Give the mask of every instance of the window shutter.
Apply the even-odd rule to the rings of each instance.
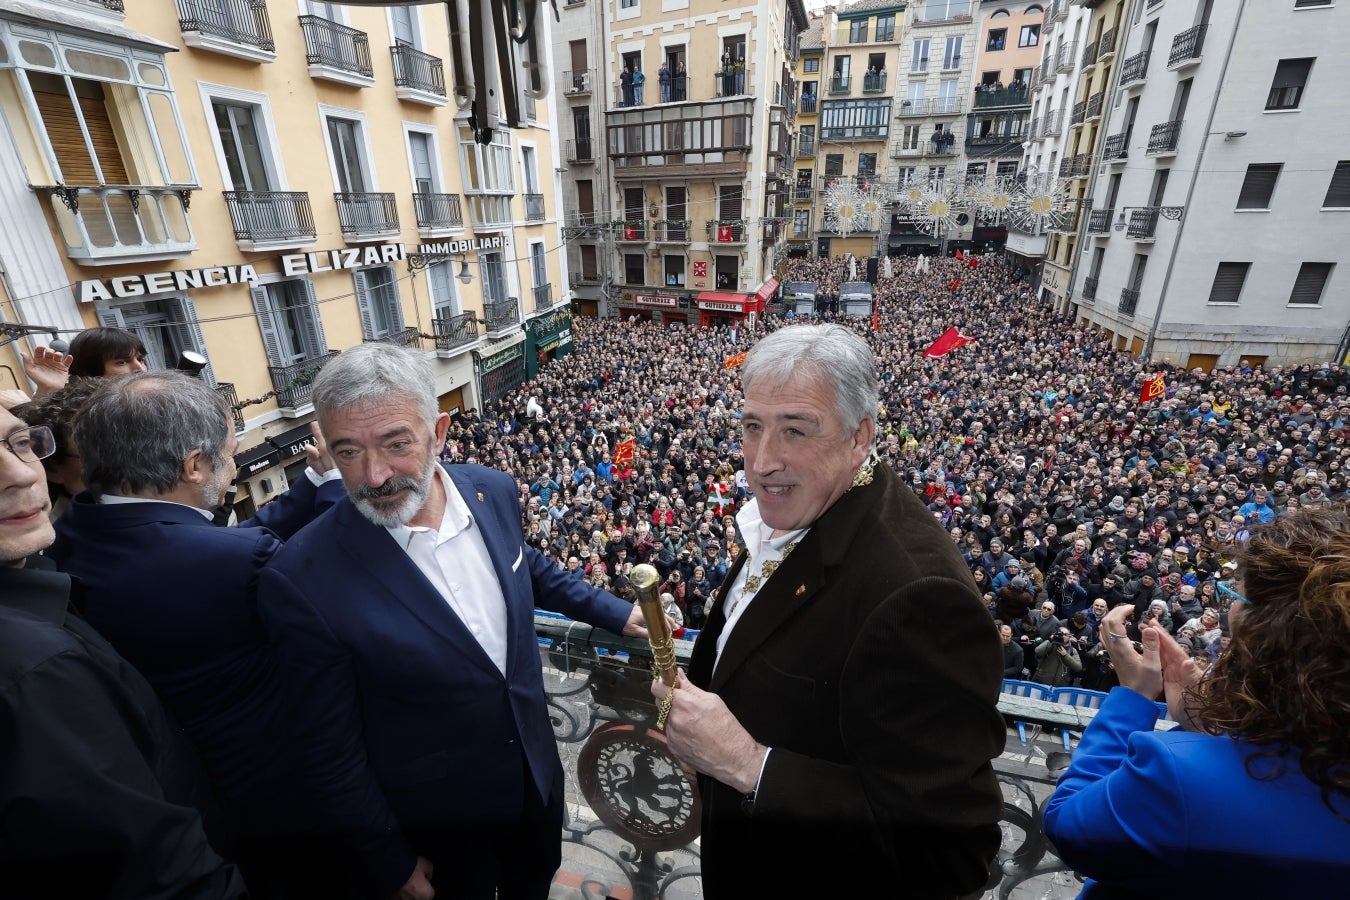
[[[288,361],[282,358],[280,342],[268,297],[268,287],[255,285],[250,288],[250,295],[252,299],[262,338],[270,365],[275,366],[286,365]]]
[[[304,310],[304,331],[302,338],[305,344],[307,358],[312,359],[326,355],[328,351],[317,295],[312,281],[306,278],[301,281],[307,300]]]
[[[389,299],[389,319],[391,328],[395,333],[402,332],[406,326],[402,306],[396,270],[390,265],[382,270],[384,274],[389,280],[387,295]]]
[[[363,336],[364,340],[372,340],[376,337],[374,324],[370,304],[370,295],[367,278],[367,273],[363,271],[353,271],[353,280]]]
[[[96,308],[96,316],[101,327],[105,327],[125,329],[126,325],[120,308],[103,305],[98,305]]]
[[[1219,262],[1208,303],[1237,303],[1250,265],[1248,262]]]
[[[208,362],[202,373],[202,380],[213,387],[217,384],[195,308],[195,304],[190,296],[169,297],[164,301],[170,322],[169,327],[174,334],[177,345],[202,355]]]
[[[1237,203],[1237,209],[1268,209],[1272,195],[1282,168],[1282,164],[1249,164]]]
[[[1333,263],[1315,262],[1304,262],[1301,266],[1289,299],[1290,305],[1318,305],[1333,267]]]
[[[1343,208],[1350,207],[1350,160],[1344,160],[1338,162],[1322,205],[1325,208]]]

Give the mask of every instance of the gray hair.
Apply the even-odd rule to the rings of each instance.
[[[743,392],[748,392],[752,383],[759,380],[771,387],[781,387],[798,374],[823,379],[832,387],[836,400],[836,410],[849,433],[853,432],[865,417],[876,419],[879,403],[879,391],[874,357],[865,340],[853,331],[841,325],[831,323],[819,325],[797,325],[781,328],[757,342],[749,352],[740,372]]]
[[[393,398],[407,399],[416,403],[423,418],[429,427],[433,427],[439,413],[435,391],[434,371],[428,359],[418,351],[381,342],[368,342],[346,349],[322,369],[313,382],[312,400],[319,419],[354,406],[367,406],[386,402]]]
[[[223,397],[198,378],[173,370],[155,370],[115,379],[106,379],[75,418],[73,434],[87,486],[97,497],[106,492],[139,493],[149,489],[161,494],[171,490],[181,481],[184,461],[196,449],[219,471],[226,461],[225,447],[233,433],[229,409]]]

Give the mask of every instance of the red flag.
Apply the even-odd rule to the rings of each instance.
[[[957,327],[953,326],[948,329],[922,354],[926,358],[938,358],[970,342],[973,339],[961,333]]]
[[[960,286],[962,282],[959,277],[950,282],[948,286],[951,291],[956,291]]]
[[[635,226],[627,224],[623,225],[623,240],[637,240],[637,230]]]
[[[964,260],[963,252],[959,247],[955,251],[955,258],[959,260]]]
[[[745,361],[747,355],[747,351],[741,351],[724,359],[724,369],[730,369],[740,365]]]
[[[1165,396],[1166,391],[1166,382],[1164,373],[1160,371],[1149,378],[1143,385],[1139,399],[1140,405]]]
[[[635,456],[636,444],[635,438],[630,438],[617,444],[613,456],[613,465],[616,467],[631,467]]]
[[[874,310],[872,320],[872,330],[875,331],[879,330],[879,305],[874,305]]]
[[[719,225],[717,229],[717,242],[731,242],[733,239],[733,228],[729,225]]]
[[[978,267],[978,259],[973,256],[969,258],[968,263],[969,267],[973,269]]]

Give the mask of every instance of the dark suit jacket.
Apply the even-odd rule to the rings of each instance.
[[[196,745],[217,790],[243,819],[246,832],[275,824],[275,813],[286,808],[292,779],[284,742],[275,739],[286,727],[277,662],[257,616],[256,597],[258,573],[290,534],[346,493],[337,479],[317,488],[303,476],[287,492],[261,509],[257,516],[231,528],[216,527],[197,510],[171,503],[98,504],[88,493],[79,494],[56,524],[57,540],[48,554],[82,585],[84,616],[150,683]]]
[[[69,897],[140,900],[237,900],[248,895],[238,871],[223,863],[209,845],[197,807],[206,805],[197,760],[144,679],[85,622],[68,609],[70,578],[58,572],[35,569],[44,561],[34,557],[25,568],[0,567],[0,803],[0,894],[8,898]]]
[[[772,883],[789,882],[795,896],[955,896],[979,888],[1000,842],[1002,797],[989,762],[1003,751],[1006,730],[997,708],[1002,666],[998,635],[952,540],[917,498],[882,463],[871,485],[848,491],[822,516],[758,594],[731,634],[715,671],[716,643],[725,623],[722,588],[690,658],[690,681],[718,694],[752,737],[771,748],[752,807],[727,786],[703,776],[702,871],[707,898],[758,896]]]
[[[260,606],[266,625],[283,654],[286,685],[295,698],[295,729],[308,782],[324,820],[353,865],[362,896],[388,896],[404,885],[420,853],[440,865],[454,856],[454,847],[428,846],[412,834],[513,817],[520,806],[523,753],[535,788],[545,801],[560,790],[562,773],[545,699],[532,610],[537,606],[619,632],[632,605],[588,586],[524,543],[515,482],[509,475],[476,465],[446,466],[486,544],[507,605],[508,649],[505,677],[447,603],[385,529],[371,523],[346,499],[291,539],[263,573]]]

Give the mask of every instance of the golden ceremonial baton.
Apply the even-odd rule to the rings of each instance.
[[[633,567],[628,577],[637,594],[639,604],[648,628],[648,642],[653,654],[653,675],[672,689],[662,701],[656,724],[658,730],[663,730],[673,699],[673,693],[680,685],[673,638],[659,594],[660,577],[658,572],[652,565],[640,564]]]

